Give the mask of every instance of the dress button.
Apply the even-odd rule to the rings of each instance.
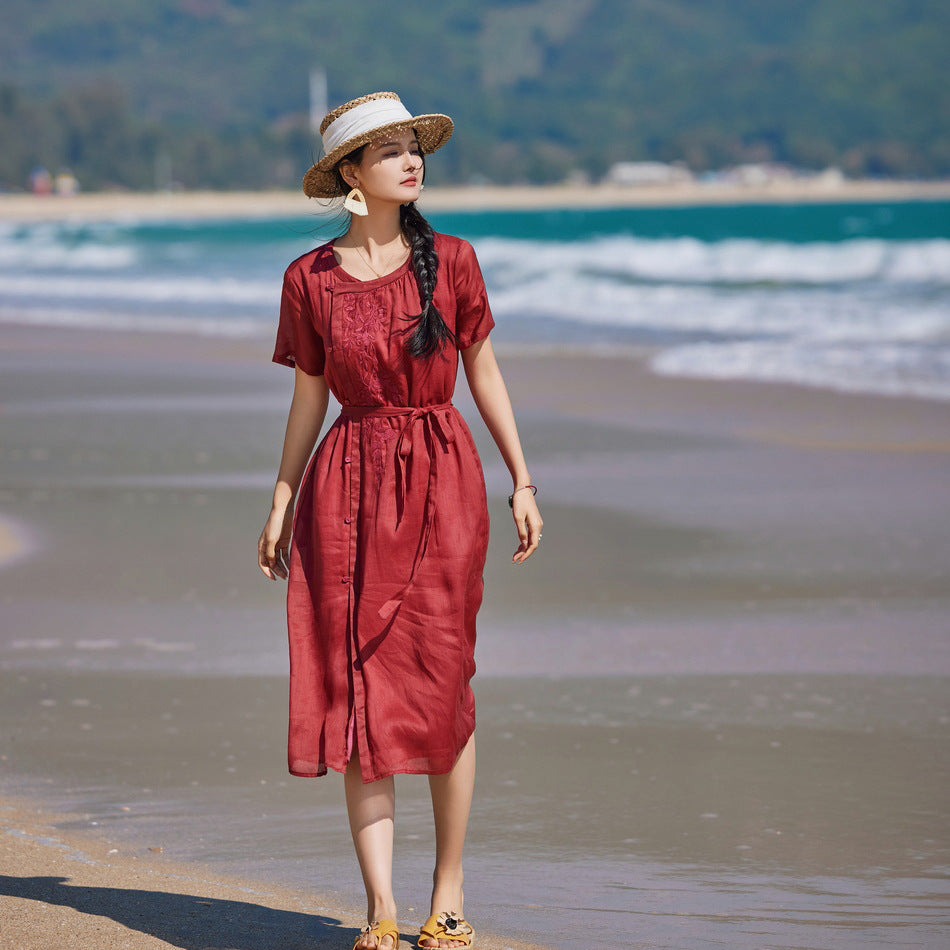
[[[343,519],[345,524],[349,524],[351,523],[351,519],[350,517],[346,517]]]
[[[344,458],[344,462],[346,463],[350,463],[351,461],[351,457],[348,456]]]
[[[349,583],[351,579],[349,576],[343,576],[341,580],[342,583],[345,584]]]

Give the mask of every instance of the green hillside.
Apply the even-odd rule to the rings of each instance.
[[[744,161],[776,160],[816,168],[836,163],[853,175],[943,176],[950,174],[950,79],[946,50],[950,29],[950,4],[926,0],[463,0],[398,5],[380,0],[269,0],[5,0],[0,52],[0,187],[22,188],[32,166],[71,167],[86,186],[151,187],[168,173],[187,186],[250,187],[297,184],[315,149],[307,128],[308,70],[317,65],[328,73],[331,105],[370,90],[395,88],[416,111],[447,111],[458,123],[457,139],[430,168],[432,180],[552,181],[578,170],[596,177],[618,159],[683,160],[696,172]]]

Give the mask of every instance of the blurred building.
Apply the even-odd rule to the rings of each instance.
[[[54,190],[57,195],[70,196],[77,194],[79,191],[79,183],[77,178],[68,170],[64,170],[56,175],[54,181]]]
[[[632,161],[615,163],[608,171],[604,179],[605,183],[626,186],[668,184],[691,181],[693,176],[689,168],[682,163],[668,163],[653,161]]]

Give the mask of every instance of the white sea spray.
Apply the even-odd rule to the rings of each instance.
[[[634,348],[641,343],[660,347],[651,364],[654,371],[673,375],[779,380],[836,388],[950,398],[950,224],[890,234],[895,217],[928,210],[894,207],[870,211],[795,208],[796,237],[783,237],[775,221],[755,236],[740,232],[769,214],[705,209],[703,218],[661,218],[551,214],[529,218],[494,213],[448,220],[444,229],[463,234],[469,227],[488,284],[499,342]],[[313,233],[311,221],[68,223],[0,224],[0,321],[80,327],[164,330],[226,336],[269,335],[275,328],[282,272],[288,262],[328,238]],[[950,217],[939,207],[930,217]]]

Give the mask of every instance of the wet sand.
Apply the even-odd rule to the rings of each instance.
[[[516,542],[504,499],[510,484],[461,380],[457,398],[483,452],[493,524],[477,657],[479,780],[467,854],[466,909],[478,930],[560,947],[617,945],[620,931],[632,947],[943,947],[947,934],[948,616],[950,412],[946,403],[749,382],[711,382],[653,377],[636,351],[580,352],[497,344],[546,520],[543,552],[521,568],[508,563]],[[293,374],[269,363],[270,340],[219,341],[166,334],[116,334],[7,326],[0,351],[0,538],[11,559],[0,572],[0,709],[4,794],[55,810],[53,837],[105,833],[121,855],[202,867],[193,889],[135,876],[135,863],[93,871],[57,847],[35,844],[5,863],[18,897],[0,896],[43,932],[49,892],[22,879],[57,875],[94,887],[147,891],[153,922],[118,921],[146,946],[264,946],[227,930],[210,942],[177,943],[159,926],[165,892],[239,899],[204,887],[217,873],[257,883],[248,924],[270,920],[266,907],[314,918],[282,922],[346,946],[335,921],[357,920],[361,899],[338,776],[309,782],[286,775],[283,588],[259,577],[253,557],[278,458]],[[425,782],[399,778],[398,896],[407,922],[421,919],[432,843]],[[102,915],[84,898],[54,912],[71,927],[100,926]]]
[[[510,946],[515,936],[559,947],[577,947],[586,932],[596,946],[611,946],[618,926],[630,933],[634,947],[942,947],[947,923],[946,757],[943,749],[949,707],[943,678],[794,675],[488,679],[479,684],[479,777],[467,851],[466,903],[475,925],[507,936],[486,946]],[[113,906],[128,891],[139,891],[146,911],[179,912],[175,921],[142,919],[138,930],[157,937],[189,920],[183,908],[166,908],[167,868],[187,878],[189,894],[222,897],[210,888],[224,876],[254,890],[238,920],[249,926],[243,941],[172,943],[177,946],[259,947],[254,927],[268,907],[297,908],[315,918],[287,920],[317,937],[355,924],[359,885],[337,778],[314,784],[282,775],[285,684],[281,678],[44,673],[4,677],[4,723],[19,745],[8,757],[5,788],[72,810],[39,837],[52,837],[39,864],[34,849],[7,863],[1,904],[37,916],[37,906],[6,900],[52,902],[33,878],[56,874],[86,888],[95,881],[58,844],[82,850],[116,890],[104,909],[59,888],[59,900],[87,915],[115,916]],[[420,919],[432,840],[424,782],[399,776],[396,852],[397,894],[405,933]],[[346,946],[339,937],[312,946]]]
[[[228,948],[232,950],[319,950],[349,946],[362,921],[343,905],[317,902],[313,894],[223,875],[211,868],[167,860],[160,846],[131,847],[101,831],[79,833],[63,829],[77,820],[76,816],[43,814],[21,802],[0,798],[0,905],[3,909],[0,946],[14,950],[96,950],[115,946],[133,950]],[[497,950],[534,950],[533,945],[479,934],[479,944]],[[403,930],[402,939],[414,941],[415,931]]]

